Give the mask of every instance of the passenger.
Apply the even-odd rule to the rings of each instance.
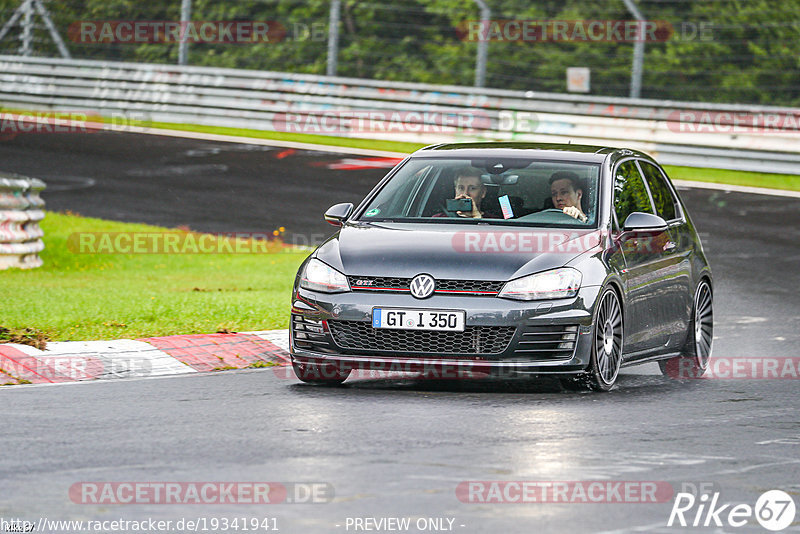
[[[569,171],[558,171],[552,175],[549,181],[551,188],[551,196],[554,207],[561,210],[566,214],[583,222],[588,220],[581,206],[581,201],[583,197],[584,188],[578,175]]]

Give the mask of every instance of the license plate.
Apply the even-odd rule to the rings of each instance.
[[[465,311],[423,310],[383,308],[373,308],[372,327],[377,328],[421,330],[454,331],[465,331]]]

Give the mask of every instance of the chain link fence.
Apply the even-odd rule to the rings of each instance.
[[[427,83],[550,92],[574,91],[595,96],[635,96],[632,87],[640,76],[639,96],[652,99],[794,106],[800,105],[800,0],[570,0],[530,2],[519,0],[409,0],[403,2],[343,0],[229,0],[166,0],[159,2],[137,2],[133,0],[0,0],[0,54],[58,57],[67,52],[72,58],[154,63],[198,65]],[[480,71],[480,49],[485,53],[485,73]]]

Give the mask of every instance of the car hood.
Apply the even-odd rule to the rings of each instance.
[[[587,249],[593,242],[589,237],[597,232],[558,229],[514,228],[486,225],[381,223],[347,225],[318,249],[317,257],[347,275],[369,276],[410,277],[425,272],[437,279],[507,280],[528,274],[563,266]]]

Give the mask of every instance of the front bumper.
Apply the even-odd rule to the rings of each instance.
[[[576,298],[525,302],[489,297],[438,295],[422,300],[403,294],[356,292],[325,294],[296,288],[293,302],[290,351],[293,361],[309,366],[335,365],[342,369],[428,373],[443,377],[470,376],[474,374],[502,376],[550,374],[574,374],[582,372],[589,366],[592,342],[592,318],[600,286],[582,287]],[[437,334],[421,336],[419,342],[409,343],[407,334],[392,332],[392,343],[374,344],[383,333],[370,329],[373,307],[382,307],[466,311],[466,327],[478,340],[481,332],[503,330],[509,339],[487,352],[481,342],[473,343],[448,334],[445,350],[442,343],[429,343]],[[346,325],[368,335],[357,337],[343,335],[341,326]],[[354,339],[365,340],[361,347]]]

